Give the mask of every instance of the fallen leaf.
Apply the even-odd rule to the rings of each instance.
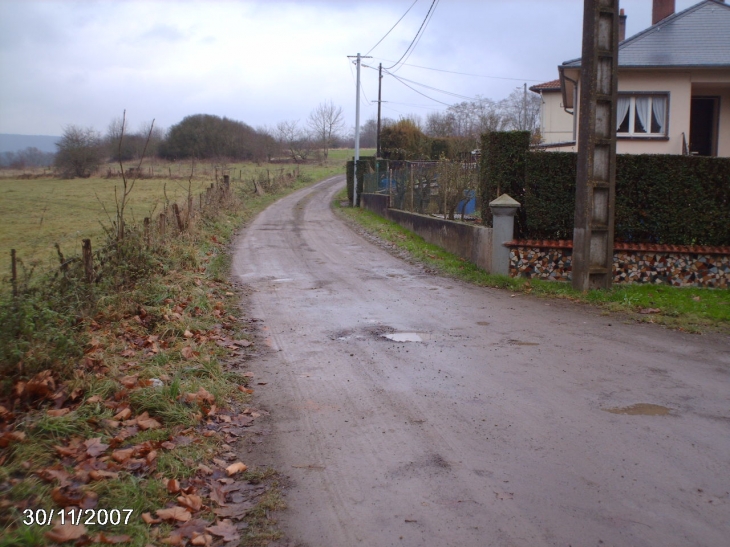
[[[192,359],[195,355],[196,353],[191,346],[186,346],[182,348],[181,353],[184,359],[188,360]]]
[[[115,415],[113,416],[113,420],[120,421],[126,420],[132,415],[132,411],[131,409],[127,407],[120,411]]]
[[[101,402],[103,400],[100,396],[96,395],[95,396],[89,397],[85,402],[89,404],[92,404]]]
[[[212,544],[213,537],[208,534],[195,534],[191,541],[191,545],[198,546],[208,546]]]
[[[235,340],[234,339],[233,344],[240,347],[248,347],[252,345],[252,342],[244,339],[240,339],[242,340]]]
[[[136,418],[136,422],[139,427],[144,430],[155,429],[162,427],[161,423],[153,418],[151,418],[147,412],[145,412]]]
[[[60,409],[56,409],[48,410],[46,414],[52,417],[61,417],[66,415],[70,413],[72,409],[66,408],[62,408]]]
[[[117,461],[119,463],[124,463],[132,457],[134,453],[134,448],[127,448],[113,451],[111,456],[113,460]]]
[[[660,313],[662,309],[656,308],[641,308],[638,313],[643,314],[653,314]]]
[[[182,505],[190,509],[191,511],[196,512],[200,510],[202,506],[202,499],[200,496],[192,494],[186,494],[177,498],[177,501]]]
[[[239,461],[226,467],[226,472],[228,476],[234,475],[239,472],[243,472],[247,470],[247,466],[243,463]]]
[[[160,509],[156,511],[157,516],[164,520],[175,520],[181,522],[187,522],[191,517],[191,513],[185,508],[179,506],[175,506],[170,508]]]
[[[170,494],[174,494],[180,492],[181,489],[179,481],[176,479],[169,479],[166,486],[167,490]]]
[[[215,502],[220,506],[226,505],[226,492],[223,486],[218,484],[213,483],[211,487],[208,497]]]
[[[184,335],[185,338],[192,338],[194,336],[192,332],[188,330],[185,330]]]
[[[105,452],[109,445],[101,442],[101,437],[89,439],[83,443],[86,448],[86,454],[91,457],[97,457]]]
[[[69,523],[63,524],[56,524],[50,531],[45,533],[45,537],[54,542],[61,543],[77,540],[87,533],[87,529],[83,524],[77,525]]]
[[[101,470],[93,470],[89,472],[89,477],[94,480],[113,479],[118,479],[118,473],[109,471]]]
[[[148,512],[142,513],[141,517],[144,522],[149,525],[153,524],[157,524],[163,522],[161,521],[163,520],[152,517],[151,513]]]
[[[237,529],[230,520],[223,520],[213,526],[205,528],[205,530],[216,536],[221,537],[225,542],[238,541],[241,539]]]
[[[255,507],[255,503],[249,501],[241,503],[227,505],[214,510],[215,514],[221,517],[227,517],[239,520],[243,519],[249,511]]]
[[[92,541],[97,543],[106,544],[112,544],[127,543],[132,541],[132,537],[128,535],[107,535],[103,532],[93,536]]]

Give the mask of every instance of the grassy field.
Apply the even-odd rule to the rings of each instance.
[[[669,327],[696,333],[717,331],[730,334],[730,290],[725,289],[685,288],[651,285],[614,285],[611,290],[592,290],[586,293],[573,290],[569,283],[535,280],[490,274],[472,264],[425,241],[420,237],[394,223],[368,211],[348,207],[340,208],[338,203],[347,196],[344,190],[335,197],[333,205],[341,214],[359,224],[368,231],[408,252],[413,259],[425,264],[434,271],[478,285],[505,289],[517,294],[529,294],[541,297],[558,298],[600,306],[606,314],[619,312],[626,315],[626,320],[664,324]]]
[[[66,256],[76,254],[81,250],[81,239],[90,238],[94,246],[102,240],[105,227],[109,227],[115,215],[115,193],[121,195],[123,181],[119,177],[63,180],[49,177],[21,178],[22,174],[5,173],[6,178],[0,178],[0,258],[0,268],[7,270],[2,264],[12,249],[16,249],[18,258],[28,267],[34,265],[41,269],[49,267],[58,260],[54,244],[58,243]],[[158,161],[145,163],[143,169],[148,178],[138,180],[135,184],[125,216],[129,222],[141,222],[143,218],[160,212],[165,201],[183,203],[189,191],[196,197],[227,169],[233,185],[251,185],[251,179],[267,171],[273,176],[281,172],[291,172],[297,167],[290,164],[264,164],[240,163],[217,166],[210,163],[199,163],[194,166],[189,162],[170,163]],[[327,165],[300,165],[300,172],[316,179],[343,172],[345,159],[353,154],[353,150],[333,150]],[[107,168],[117,173],[119,166],[111,165],[100,170],[105,172]]]

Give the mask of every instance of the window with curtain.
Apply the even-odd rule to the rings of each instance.
[[[617,136],[649,137],[667,136],[668,94],[632,94],[622,93],[618,95],[617,110]]]

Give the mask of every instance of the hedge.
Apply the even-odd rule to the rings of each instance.
[[[359,196],[363,193],[363,174],[370,172],[374,172],[376,159],[375,156],[361,156],[358,162],[358,189],[358,199],[357,204],[359,207],[360,200]],[[346,164],[346,175],[348,199],[350,203],[352,203],[353,195],[352,196],[353,188],[354,166],[354,160],[349,160]]]
[[[640,155],[622,154],[617,156],[615,228],[615,241],[627,242],[688,245],[730,245],[730,158],[719,158],[672,155]],[[522,202],[526,218],[525,230],[516,236],[533,239],[572,239],[573,226],[577,153],[539,151],[526,153],[524,200],[517,199]]]
[[[524,203],[525,181],[525,155],[529,147],[531,134],[527,131],[510,131],[508,132],[492,132],[482,135],[480,175],[480,193],[482,198],[481,211],[483,223],[487,226],[492,226],[492,217],[489,203],[505,192],[520,203]],[[516,231],[519,235],[524,232],[525,224],[525,212],[524,207],[518,211]]]

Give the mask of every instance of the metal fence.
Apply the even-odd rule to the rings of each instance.
[[[455,218],[467,216],[473,218],[477,208],[478,164],[462,162],[402,161],[392,161],[380,160],[375,163],[374,170],[363,175],[363,193],[389,194],[391,198],[391,208],[424,214],[442,215]]]

